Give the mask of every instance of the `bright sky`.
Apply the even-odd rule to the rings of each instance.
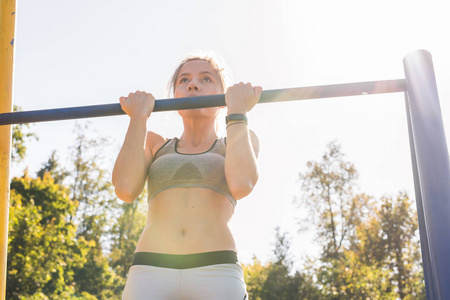
[[[433,57],[447,138],[450,131],[450,76],[450,44],[448,40],[449,21],[445,1],[387,0],[372,1],[346,0],[263,0],[193,1],[45,0],[22,0],[18,2],[15,50],[15,103],[27,110],[99,104],[116,102],[120,96],[139,89],[151,92],[159,99],[166,98],[165,89],[172,72],[182,58],[199,50],[211,50],[223,58],[233,75],[233,82],[249,82],[267,89],[404,78],[402,58],[412,50],[423,49],[430,51]],[[298,173],[305,171],[307,160],[319,160],[327,143],[333,140],[340,142],[348,160],[354,162],[360,174],[360,191],[376,196],[395,195],[400,191],[406,191],[413,197],[413,184],[403,94],[394,94],[258,105],[249,115],[250,128],[258,134],[261,142],[260,163],[260,179],[252,195],[239,202],[231,226],[237,242],[241,261],[249,263],[254,253],[263,261],[270,258],[274,240],[274,227],[279,226],[293,238],[293,254],[297,260],[306,254],[313,255],[317,249],[312,246],[311,236],[297,234],[296,218],[301,212],[292,205],[293,198],[300,196]],[[13,175],[20,175],[26,165],[35,173],[55,148],[65,161],[70,153],[66,150],[73,142],[75,120],[34,124],[31,128],[41,139],[30,144],[26,162],[13,169]],[[99,134],[112,137],[118,148],[122,141],[128,124],[128,116],[90,119],[91,125]],[[181,122],[175,113],[154,113],[149,123],[149,129],[171,138],[181,133]],[[117,152],[110,154],[112,162]]]

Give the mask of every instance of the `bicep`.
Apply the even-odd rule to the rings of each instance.
[[[258,157],[259,153],[260,146],[259,139],[253,130],[249,130],[250,139],[254,154],[255,154],[256,158]]]

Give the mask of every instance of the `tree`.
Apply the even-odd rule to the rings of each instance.
[[[26,131],[29,129],[29,124],[17,124],[12,126],[12,145],[11,158],[12,162],[19,162],[23,160],[25,156],[27,148],[25,142],[32,139],[38,140],[37,134]],[[21,107],[14,105],[13,110],[14,112],[21,111]]]
[[[66,217],[75,211],[76,205],[68,196],[68,191],[65,187],[58,185],[48,173],[41,178],[33,179],[26,170],[22,178],[13,178],[11,184],[11,200],[8,241],[7,299],[17,299],[39,297],[46,294],[51,299],[61,299],[61,295],[67,295],[74,294],[74,269],[83,265],[86,260],[86,255],[90,246],[84,239],[75,240],[76,226]]]
[[[417,218],[415,212],[411,208],[412,203],[406,194],[401,193],[396,197],[383,197],[378,204],[372,207],[373,214],[369,220],[359,225],[357,229],[357,241],[348,249],[344,250],[344,259],[336,262],[334,269],[343,279],[344,284],[342,290],[347,297],[354,298],[401,299],[425,299],[425,293],[420,260],[419,241],[417,235]]]
[[[350,247],[345,252],[345,262],[340,266],[348,284],[345,288],[346,294],[356,298],[385,299],[395,299],[397,296],[395,289],[390,280],[390,270],[386,266],[385,243],[383,237],[383,231],[380,225],[378,211],[376,206],[372,205],[369,218],[365,222],[358,225],[356,231],[356,238]]]
[[[41,178],[43,178],[46,173],[49,173],[57,184],[63,184],[64,180],[70,173],[67,171],[62,169],[59,164],[57,154],[56,156],[56,151],[53,151],[47,162],[43,164],[42,168],[37,172],[37,176]]]
[[[76,130],[77,135],[72,154],[73,164],[66,179],[70,188],[72,200],[78,204],[77,209],[72,218],[78,226],[77,237],[93,243],[94,247],[90,248],[87,255],[88,259],[85,264],[74,270],[74,277],[78,284],[76,289],[80,293],[85,291],[95,296],[99,299],[110,299],[118,296],[119,291],[117,287],[122,285],[122,281],[115,273],[109,264],[107,253],[107,245],[112,224],[113,216],[117,215],[117,199],[113,193],[109,174],[102,167],[104,160],[103,154],[108,143],[107,138],[87,136],[88,124],[84,127],[77,125]]]
[[[298,204],[310,211],[309,219],[302,220],[300,225],[311,224],[315,225],[317,232],[317,239],[323,246],[323,257],[337,258],[345,243],[349,244],[355,233],[356,226],[360,223],[367,213],[367,209],[371,198],[365,194],[355,195],[354,190],[358,174],[352,163],[345,161],[339,145],[333,142],[327,145],[328,150],[323,156],[321,161],[308,161],[307,166],[308,170],[304,173],[299,174],[302,187],[303,196]]]
[[[117,211],[116,199],[112,192],[109,174],[101,166],[105,164],[103,156],[104,150],[107,145],[107,139],[99,137],[91,137],[87,136],[88,126],[77,125],[76,130],[77,137],[73,146],[71,163],[67,169],[61,168],[54,151],[38,173],[38,177],[49,172],[58,183],[67,184],[70,197],[75,204],[75,211],[67,217],[77,226],[76,239],[88,241],[91,246],[88,250],[85,263],[74,268],[74,280],[76,284],[75,289],[77,294],[88,294],[98,299],[105,299],[120,298],[120,288],[123,284],[123,279],[118,277],[109,263],[108,250],[110,235],[110,227],[113,223],[113,217]]]
[[[102,168],[105,159],[104,154],[104,150],[108,144],[108,140],[103,137],[91,137],[87,136],[88,126],[83,127],[79,124],[76,128],[77,137],[75,143],[72,148],[72,164],[69,169],[68,184],[70,187],[72,200],[78,201],[78,207],[75,217],[75,222],[79,225],[78,230],[78,236],[83,236],[88,240],[94,240],[100,248],[101,246],[101,239],[109,229],[110,224],[109,221],[114,214],[117,207],[117,199],[112,191],[111,176],[106,170]]]
[[[396,198],[384,197],[381,200],[381,206],[378,212],[379,222],[383,233],[382,235],[385,252],[385,256],[386,264],[392,272],[391,280],[393,280],[397,288],[398,297],[403,300],[409,295],[415,299],[424,298],[423,272],[420,269],[420,242],[417,236],[418,225],[417,220],[417,214],[413,211],[411,202],[408,196],[404,193],[400,193]]]
[[[84,292],[97,297],[94,299],[120,299],[122,282],[121,278],[117,276],[109,265],[108,259],[101,249],[94,244],[94,246],[90,248],[86,256],[86,262],[74,269],[74,280],[76,283],[76,290],[79,295]]]
[[[293,263],[290,254],[291,240],[287,237],[287,233],[280,233],[280,227],[275,228],[276,234],[276,238],[275,247],[273,251],[275,258],[274,262],[269,265],[267,273],[267,277],[264,283],[261,295],[262,300],[276,299],[279,300],[306,299],[319,299],[319,292],[317,288],[314,284],[311,277],[306,274],[301,273],[297,271],[292,275],[291,274]]]
[[[361,254],[345,249],[339,259],[329,259],[325,262],[319,259],[319,266],[316,270],[317,280],[320,286],[323,297],[328,299],[396,299],[398,295],[394,292],[394,288],[389,279],[389,270],[380,265],[364,263],[364,259],[361,258]]]
[[[10,266],[8,282],[12,299],[119,299],[124,280],[116,275],[108,260],[108,241],[112,220],[117,210],[116,199],[112,192],[109,176],[101,167],[105,139],[86,137],[86,128],[77,127],[78,134],[73,154],[73,168],[65,169],[60,167],[55,151],[38,172],[38,178],[32,180],[27,172],[22,181],[26,182],[31,181],[30,187],[22,188],[19,199],[12,187],[12,199],[16,199],[12,205],[10,237],[10,253],[9,260]],[[64,219],[68,228],[54,229],[49,225],[43,229],[40,224],[52,224],[53,220],[61,220]],[[51,193],[63,194],[64,201]],[[39,194],[39,205],[35,205],[37,197],[32,193]],[[69,208],[59,211],[65,202]],[[22,252],[31,253],[23,256]],[[40,191],[34,191],[38,186]],[[30,233],[30,237],[23,233]],[[46,263],[49,259],[53,263]],[[17,183],[13,180],[12,186]],[[72,246],[69,250],[67,244]]]
[[[268,267],[261,264],[261,263],[256,256],[253,256],[253,263],[248,265],[244,264],[242,266],[243,268],[245,281],[247,285],[247,291],[249,295],[249,299],[256,300],[262,300],[261,295],[262,297],[263,288],[265,281],[266,283],[268,272]]]
[[[146,219],[147,194],[145,190],[136,200],[131,203],[122,203],[120,207],[120,213],[111,230],[111,251],[109,257],[111,266],[119,276],[125,279],[132,262],[131,258],[133,257],[140,235],[145,227]],[[123,287],[125,282],[123,282]]]
[[[308,274],[297,271],[292,274],[292,261],[290,251],[291,242],[286,233],[281,234],[278,226],[276,229],[276,240],[275,247],[273,251],[274,255],[274,260],[270,263],[264,266],[260,264],[262,263],[254,256],[252,265],[244,265],[244,274],[250,299],[261,300],[271,300],[275,299],[279,300],[310,299],[320,299],[320,293],[313,281],[312,277]]]
[[[322,294],[328,299],[405,299],[409,298],[424,299],[423,277],[420,265],[419,241],[417,237],[417,219],[407,195],[401,194],[396,198],[384,197],[377,202],[371,197],[364,194],[354,194],[356,183],[357,173],[352,163],[343,160],[343,156],[338,145],[331,142],[321,162],[307,162],[308,171],[300,175],[303,191],[302,205],[314,216],[312,224],[317,228],[317,240],[322,246],[324,250],[317,260],[316,275]]]

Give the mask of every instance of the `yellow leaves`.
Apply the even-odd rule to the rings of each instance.
[[[18,270],[16,269],[9,269],[8,272],[9,275],[14,275],[18,274]]]

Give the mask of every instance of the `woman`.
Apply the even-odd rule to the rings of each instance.
[[[129,127],[122,147],[116,161],[113,172],[113,182],[117,196],[130,204],[141,192],[147,179],[149,199],[147,222],[138,243],[123,294],[123,299],[197,299],[238,300],[246,299],[246,288],[242,269],[237,260],[236,246],[228,224],[234,212],[236,201],[248,195],[258,180],[257,157],[259,148],[257,136],[247,128],[246,113],[251,110],[260,98],[263,88],[241,83],[227,89],[225,98],[228,111],[226,138],[218,138],[216,123],[220,107],[178,111],[183,121],[184,131],[180,138],[167,139],[147,129],[147,121],[154,107],[155,99],[151,94],[139,91],[120,98],[121,107],[130,117]],[[175,72],[171,84],[175,98],[226,93],[223,72],[212,58],[193,57],[183,61]]]

